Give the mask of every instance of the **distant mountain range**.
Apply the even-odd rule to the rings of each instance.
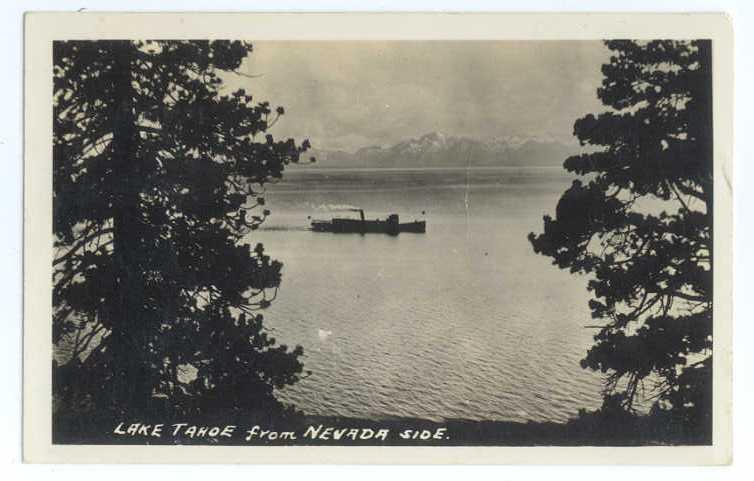
[[[393,145],[385,147],[375,146],[362,148],[354,152],[338,150],[312,150],[311,155],[316,157],[318,165],[323,168],[394,168],[417,167],[465,167],[522,166],[560,166],[567,157],[578,152],[578,148],[555,140],[527,138],[501,138],[484,141],[466,137],[448,136],[434,131],[418,138],[407,139]]]

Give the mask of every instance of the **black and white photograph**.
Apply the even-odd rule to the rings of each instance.
[[[214,38],[56,38],[50,45],[51,215],[51,281],[47,301],[50,306],[50,438],[53,446],[168,445],[259,447],[287,446],[474,447],[712,447],[716,408],[714,392],[718,344],[717,291],[717,214],[715,39],[706,36],[604,37],[592,39],[280,39]]]

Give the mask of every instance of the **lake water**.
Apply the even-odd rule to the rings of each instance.
[[[601,377],[580,368],[579,362],[592,342],[593,330],[582,327],[590,323],[586,280],[555,268],[546,257],[535,255],[525,235],[542,229],[542,214],[553,212],[560,195],[572,180],[561,168],[543,168],[408,170],[298,170],[292,167],[281,182],[268,188],[266,199],[273,214],[249,240],[263,243],[270,255],[284,263],[282,287],[264,317],[279,343],[303,345],[305,369],[313,371],[309,377],[279,393],[282,398],[310,414],[373,417],[411,416],[439,420],[446,418],[559,421],[575,416],[579,408],[597,408],[600,403]],[[427,234],[372,235],[316,233],[307,230],[309,217],[326,219],[356,214],[336,210],[350,206],[362,207],[370,218],[398,212],[403,220],[426,219]]]

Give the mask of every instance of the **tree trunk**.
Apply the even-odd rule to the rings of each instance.
[[[117,289],[112,300],[111,318],[112,330],[108,348],[111,349],[114,375],[114,383],[111,402],[126,409],[142,411],[146,407],[151,395],[149,360],[147,354],[148,344],[144,303],[144,278],[142,254],[143,234],[143,223],[141,218],[140,199],[142,177],[138,155],[138,136],[134,106],[134,92],[132,82],[133,45],[129,42],[117,42],[115,66],[117,73],[115,92],[115,112],[112,131],[113,161],[116,185],[113,203],[113,260]]]

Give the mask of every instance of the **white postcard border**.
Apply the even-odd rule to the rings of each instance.
[[[730,21],[724,14],[603,13],[599,14],[411,13],[77,13],[34,12],[25,16],[24,235],[24,342],[23,445],[25,462],[60,463],[242,463],[287,464],[297,463],[442,464],[728,464],[731,459],[732,321],[732,238],[733,34]],[[670,38],[686,39],[703,38],[713,39],[714,136],[714,205],[714,257],[713,446],[680,447],[433,447],[269,446],[133,446],[53,445],[51,441],[52,398],[51,379],[52,345],[51,341],[52,211],[52,41],[59,40],[104,38],[298,40],[578,40],[616,38],[639,39]]]

